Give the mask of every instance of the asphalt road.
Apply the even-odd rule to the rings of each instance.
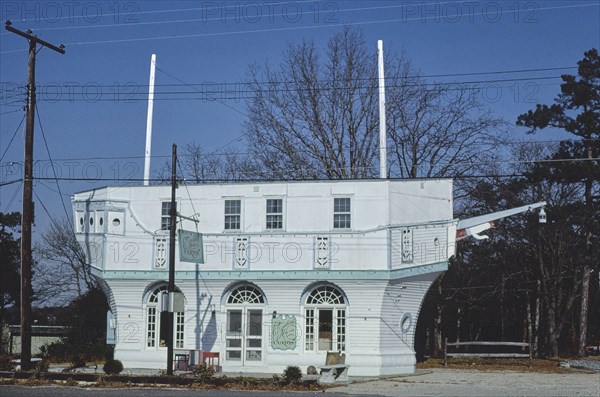
[[[537,373],[525,371],[486,371],[451,369],[420,370],[415,375],[355,383],[330,389],[325,392],[254,391],[209,390],[140,388],[107,389],[57,386],[27,387],[10,385],[0,386],[0,397],[186,397],[190,396],[229,397],[365,397],[385,396],[389,397],[408,396],[430,397],[436,396],[477,397],[600,397],[600,373],[579,371],[562,373]]]
[[[0,386],[0,397],[192,397],[190,396],[198,397],[202,396],[213,397],[302,397],[326,396],[323,392],[256,391],[200,390],[178,389],[161,389],[139,388],[114,389],[79,388],[56,386],[32,387],[14,386]],[[349,394],[341,393],[327,393],[326,397],[349,397]],[[353,394],[352,397],[373,397],[373,395],[363,394],[359,395]]]

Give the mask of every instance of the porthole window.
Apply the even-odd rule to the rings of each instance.
[[[103,220],[102,216],[99,220],[99,225],[102,226],[103,226]]]
[[[118,218],[114,218],[112,222],[112,225],[116,227],[120,226],[120,222],[121,223],[119,219]]]
[[[400,321],[400,324],[401,332],[405,334],[409,332],[411,328],[412,324],[412,317],[410,313],[405,313],[402,317]]]
[[[89,220],[90,225],[93,225],[93,219],[91,216]]]
[[[84,218],[82,217],[81,216],[79,222],[82,227],[84,223]]]

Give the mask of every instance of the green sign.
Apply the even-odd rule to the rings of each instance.
[[[273,349],[280,350],[292,350],[296,349],[297,337],[296,318],[291,315],[280,315],[272,318],[271,335],[271,345]]]
[[[179,257],[180,261],[185,262],[200,263],[204,263],[203,250],[203,241],[202,234],[200,233],[182,230],[179,230]]]

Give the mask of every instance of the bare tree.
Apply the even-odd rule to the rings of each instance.
[[[264,70],[256,66],[250,67],[250,80],[248,84],[253,96],[248,105],[249,118],[245,124],[245,133],[254,158],[260,166],[263,177],[279,179],[322,179],[362,178],[372,176],[375,169],[373,165],[377,151],[377,87],[374,81],[376,70],[375,58],[368,51],[362,34],[357,30],[346,28],[329,39],[326,56],[322,60],[314,43],[305,41],[298,45],[289,45],[278,70],[265,65]]]
[[[36,291],[38,295],[55,297],[65,294],[74,293],[77,297],[81,297],[88,290],[96,286],[96,281],[87,262],[84,251],[76,239],[71,222],[67,219],[63,219],[56,222],[52,222],[48,230],[43,233],[41,241],[36,246],[36,251],[38,258],[35,277],[37,286]]]
[[[402,60],[391,63],[388,69],[389,82],[386,97],[388,113],[388,134],[391,141],[390,154],[391,170],[403,178],[432,177],[456,177],[473,172],[474,169],[483,169],[494,161],[497,145],[504,140],[501,128],[505,123],[490,112],[478,98],[476,91],[471,88],[458,85],[432,84],[424,80],[408,61]]]
[[[325,178],[329,179],[374,177],[377,173],[378,134],[379,130],[376,49],[369,50],[360,31],[352,28],[346,28],[329,39],[324,58],[312,42],[290,45],[279,68],[251,66],[248,86],[253,95],[248,104],[249,119],[245,124],[245,131],[253,157],[264,171],[262,176],[280,179],[309,178]],[[473,165],[489,162],[500,138],[500,127],[505,123],[491,114],[470,88],[428,83],[403,53],[399,57],[391,51],[386,51],[386,95],[389,170],[390,175],[408,178],[425,177],[454,177],[473,170]]]
[[[240,153],[235,149],[225,149],[221,152],[215,153],[206,152],[198,143],[192,142],[185,145],[178,156],[178,173],[179,177],[184,179],[186,183],[196,184],[210,182],[222,182],[239,181],[252,179],[256,179],[257,172],[255,171],[256,164],[250,161],[247,157]],[[171,159],[163,163],[158,173],[157,179],[164,183],[170,183],[171,175]]]

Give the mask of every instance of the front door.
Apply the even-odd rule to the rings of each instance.
[[[239,309],[229,309],[227,312],[226,353],[226,360],[234,362],[237,361],[243,365],[253,362],[260,362],[262,359],[262,309],[252,309],[244,307]]]

